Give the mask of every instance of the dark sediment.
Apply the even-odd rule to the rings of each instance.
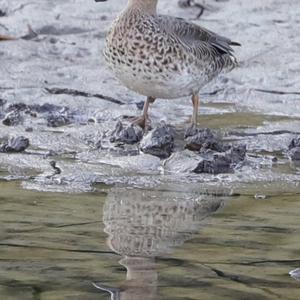
[[[12,111],[8,113],[7,113],[2,121],[3,125],[10,126],[15,126],[19,125],[23,122],[23,118],[19,111]]]
[[[299,147],[300,147],[300,136],[298,137],[293,139],[289,145],[289,150]]]
[[[143,137],[143,131],[140,127],[133,124],[130,125],[126,127],[124,127],[120,120],[116,125],[116,126],[110,137],[110,142],[116,143],[127,144],[134,144],[139,142]]]
[[[46,104],[38,105],[37,104],[33,105],[27,106],[29,109],[33,111],[38,113],[42,113],[57,112],[62,110],[66,110],[68,108],[60,106],[48,103],[44,103]]]
[[[51,160],[50,165],[53,169],[54,171],[54,175],[58,175],[62,173],[62,170],[58,167],[57,166],[56,161],[52,161]]]
[[[295,148],[289,151],[289,155],[293,161],[300,161],[300,147],[296,147],[298,148]]]
[[[233,171],[231,167],[230,160],[224,155],[216,155],[209,159],[206,159],[200,162],[197,167],[192,171],[197,174],[203,173],[214,174],[228,173]]]
[[[0,9],[0,17],[2,17],[6,16],[6,12],[4,10]]]
[[[200,174],[198,173],[218,174],[225,173],[229,173],[233,172],[236,165],[245,160],[246,152],[246,145],[239,145],[237,146],[228,146],[230,147],[227,151],[219,153],[209,150],[200,154],[204,158],[197,166],[193,171],[195,173]]]
[[[72,123],[72,119],[69,115],[68,112],[58,112],[56,113],[51,113],[51,114],[47,116],[47,126],[57,128],[55,127],[60,127],[68,125]]]
[[[0,98],[0,107],[1,107],[7,102],[5,100]]]
[[[17,153],[25,151],[29,146],[29,139],[22,136],[18,136],[20,137],[13,137],[11,138],[6,142],[2,144],[0,144],[0,152],[3,153]]]
[[[6,108],[5,112],[6,110],[7,113],[16,111],[18,112],[22,112],[28,109],[30,107],[23,103],[13,103],[15,104],[11,104]]]
[[[194,126],[190,126],[187,130],[185,134],[186,148],[193,151],[198,151],[206,149],[209,149],[217,151],[223,151],[224,147],[220,139],[213,131],[208,128],[197,128]]]
[[[4,116],[3,106],[5,105],[6,101],[5,100],[0,98],[0,121]]]
[[[47,103],[40,105],[36,104],[32,105],[27,105],[23,103],[15,103],[8,106],[4,111],[5,115],[2,123],[7,126],[15,126],[19,125],[23,123],[26,117],[37,117],[37,113],[41,115],[41,117],[45,119],[48,127],[59,127],[63,126],[68,125],[74,122],[74,113],[70,111],[68,107],[55,105]],[[1,105],[4,106],[5,102]]]
[[[64,88],[63,89],[59,88],[46,88],[45,90],[49,93],[55,95],[61,95],[63,94],[68,95],[85,97],[89,98],[93,97],[96,98],[110,102],[121,105],[125,104],[123,102],[117,99],[107,96],[100,94],[93,94],[85,92],[72,89]]]
[[[289,148],[288,154],[291,159],[291,160],[296,161],[300,161],[300,137],[297,137],[292,140],[288,148]]]
[[[175,133],[174,129],[167,125],[163,123],[161,123],[155,128],[146,135],[143,139],[140,146],[141,151],[145,153],[160,157],[161,158],[166,158],[170,156],[174,147],[174,141]]]

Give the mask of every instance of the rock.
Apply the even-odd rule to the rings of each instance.
[[[71,120],[68,115],[68,114],[53,113],[53,114],[48,115],[46,119],[47,121],[47,126],[50,127],[60,127],[65,126],[71,124]]]
[[[300,268],[296,268],[298,269],[295,269],[289,272],[289,275],[296,280],[300,281]]]
[[[6,112],[12,112],[17,111],[19,112],[24,111],[28,109],[28,106],[26,104],[22,103],[13,103],[15,104],[11,104],[7,107]]]
[[[288,148],[290,150],[294,148],[300,147],[300,136],[298,137],[293,139],[289,145]]]
[[[47,126],[52,127],[59,127],[63,126],[68,125],[74,120],[74,116],[67,107],[60,106],[47,103],[40,105],[36,104],[32,105],[27,105],[23,103],[15,103],[8,106],[5,111],[7,114],[3,120],[3,124],[9,126],[13,126],[18,125],[23,122],[24,118],[27,114],[32,117],[37,117],[37,114],[42,114],[44,118],[45,118],[47,122]]]
[[[25,130],[27,132],[33,132],[33,128],[31,127],[26,127]]]
[[[176,152],[171,155],[164,163],[164,170],[168,172],[168,171],[174,173],[187,173],[192,172],[199,163],[203,161],[203,158],[197,153],[196,152],[185,149],[184,151]]]
[[[178,173],[187,173],[191,172],[199,174],[202,173],[213,174],[228,173],[232,173],[237,164],[241,162],[245,159],[246,151],[246,145],[239,145],[237,146],[228,146],[229,150],[222,152],[218,152],[208,149],[199,153],[193,152],[195,151],[186,150],[172,154],[172,156],[165,162],[164,167],[166,171]]]
[[[30,109],[34,109],[37,112],[46,114],[47,126],[50,127],[60,127],[65,126],[71,124],[74,118],[73,114],[70,112],[68,107],[62,107],[50,104],[49,105],[48,103],[41,106],[34,106]]]
[[[0,145],[0,152],[3,153],[17,153],[25,151],[29,146],[29,139],[26,138],[22,136],[18,136],[20,137],[13,137],[8,140],[9,141]]]
[[[141,151],[145,153],[160,157],[161,158],[168,158],[171,154],[174,147],[174,141],[175,133],[173,129],[169,126],[168,126],[164,123],[162,123],[159,125],[151,131],[145,136],[141,142],[140,147]]]
[[[264,200],[268,197],[266,195],[257,193],[257,194],[254,195],[254,198],[257,200]]]
[[[129,144],[133,144],[137,143],[142,139],[143,135],[143,131],[139,126],[132,124],[126,127],[125,128],[120,120],[116,125],[115,129],[114,130],[111,135],[110,142],[117,143]]]
[[[57,112],[55,113],[62,111],[66,111],[69,109],[66,107],[64,107],[48,103],[44,103],[46,104],[39,105],[35,104],[36,105],[30,105],[30,109],[38,113],[52,113]]]
[[[7,113],[2,121],[3,125],[10,126],[16,126],[22,123],[23,121],[23,116],[18,112],[20,111],[12,111],[8,113]]]
[[[207,128],[197,128],[194,126],[188,128],[185,135],[186,144],[186,148],[193,151],[199,151],[199,152],[203,159],[194,169],[193,172],[198,173],[202,173],[217,174],[224,173],[233,172],[234,167],[239,163],[245,159],[246,151],[246,146],[244,145],[232,146],[228,145],[224,145],[221,140],[214,132]]]
[[[144,106],[144,101],[141,101],[136,103],[136,107],[140,110],[142,110]]]
[[[277,163],[278,162],[278,158],[274,156],[273,158],[272,156],[272,161],[273,163]]]
[[[0,98],[0,107],[5,106],[3,105],[7,102],[5,100]]]
[[[300,161],[300,137],[297,137],[292,140],[288,147],[289,151],[288,152],[288,156],[289,156],[291,160],[296,161]]]
[[[300,147],[296,147],[298,148],[291,149],[288,154],[290,155],[288,156],[292,159],[290,160],[296,161],[300,161]]]
[[[219,174],[222,173],[231,173],[234,171],[234,167],[240,162],[244,161],[246,154],[246,145],[239,145],[235,146],[227,146],[230,148],[224,152],[214,152],[211,150],[205,150],[207,151],[200,154],[203,155],[203,161],[199,163],[197,167],[192,172],[199,173]]]
[[[0,9],[0,17],[2,17],[6,16],[6,12],[5,11]]]
[[[194,126],[190,126],[187,130],[185,134],[185,139],[186,143],[185,148],[186,148],[193,151],[198,151],[202,149],[209,149],[217,151],[224,151],[221,141],[214,132],[207,128],[197,128]]]
[[[246,145],[245,144],[241,144],[241,145],[228,146],[230,147],[229,150],[226,151],[225,154],[229,159],[230,157],[231,164],[234,166],[241,162],[245,160],[247,149]]]
[[[6,114],[2,122],[4,125],[9,126],[16,126],[22,124],[24,120],[23,112],[29,107],[23,103],[13,103],[15,104],[10,104],[4,111]],[[2,105],[3,105],[6,103],[4,102]]]
[[[222,173],[232,173],[233,171],[230,158],[223,153],[219,153],[217,154],[213,154],[213,155],[202,160],[193,171],[194,173],[198,174],[203,173],[214,174],[214,175]]]
[[[5,106],[6,101],[5,100],[0,98],[0,118],[1,120],[4,116],[3,109],[4,104]]]

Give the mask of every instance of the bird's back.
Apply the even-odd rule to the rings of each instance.
[[[210,54],[210,59],[221,62],[223,63],[219,66],[224,70],[233,68],[238,64],[233,54],[234,51],[232,46],[240,46],[240,44],[220,35],[208,30],[205,28],[192,23],[188,22],[181,18],[163,15],[159,15],[156,19],[158,20],[159,26],[165,30],[169,34],[175,37],[181,42],[188,52],[190,51],[196,55],[199,60],[206,59],[207,54]]]

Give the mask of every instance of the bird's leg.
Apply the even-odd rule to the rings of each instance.
[[[156,98],[148,97],[144,104],[142,116],[135,118],[132,121],[132,123],[138,125],[143,128],[146,128],[148,124],[147,124],[149,120],[148,114],[148,110],[151,103],[154,103],[155,99]]]
[[[198,111],[199,104],[199,100],[200,100],[198,95],[193,95],[192,98],[193,105],[193,109],[192,124],[190,125],[197,127]]]

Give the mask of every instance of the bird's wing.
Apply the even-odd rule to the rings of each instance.
[[[160,27],[170,34],[173,35],[183,43],[190,47],[201,48],[201,46],[213,49],[221,55],[226,54],[232,55],[233,51],[232,46],[240,46],[240,43],[234,42],[227,38],[219,35],[195,24],[187,22],[184,19],[163,15],[156,17]]]

